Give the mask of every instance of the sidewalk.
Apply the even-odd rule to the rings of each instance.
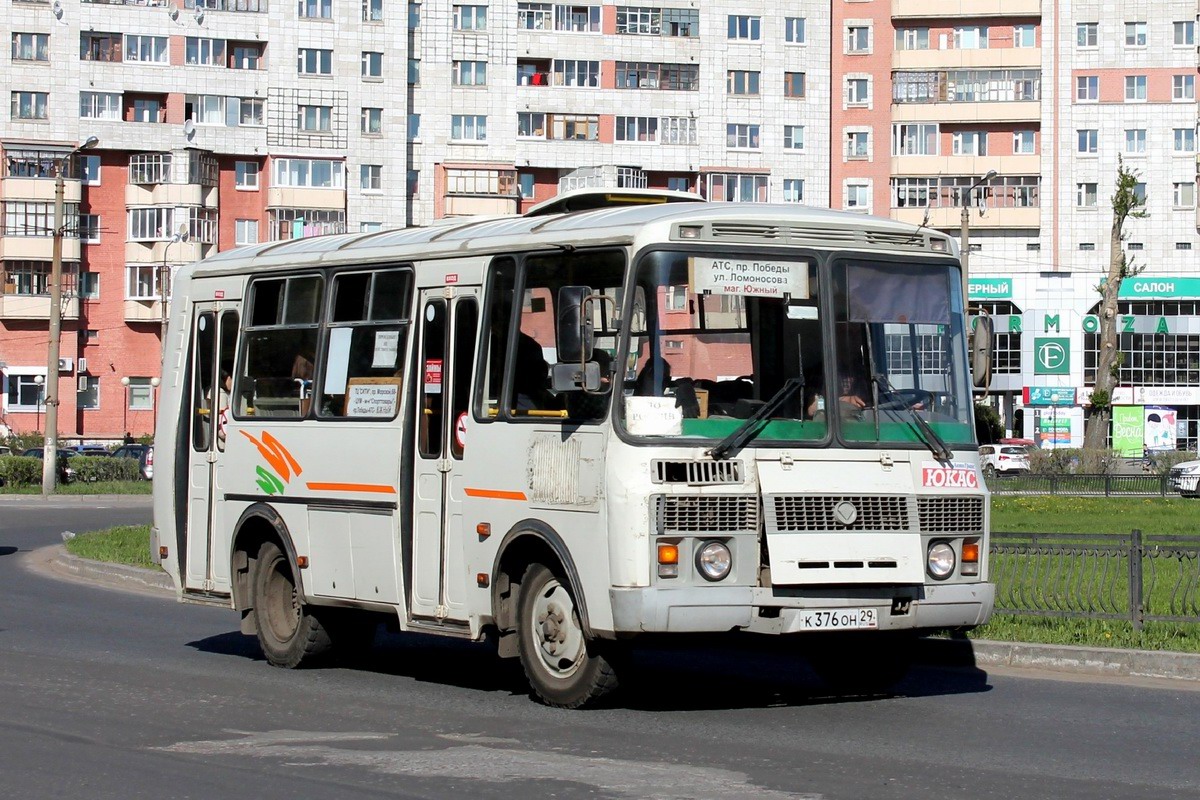
[[[917,655],[918,664],[985,668],[1002,667],[1091,676],[1153,678],[1200,682],[1200,654],[1006,642],[984,640],[927,638],[921,640]],[[174,585],[165,572],[79,558],[67,552],[63,545],[52,545],[30,553],[31,564],[37,569],[115,588],[152,592],[165,597],[175,595]]]

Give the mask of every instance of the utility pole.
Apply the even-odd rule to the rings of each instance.
[[[972,195],[975,189],[995,178],[998,173],[994,170],[989,170],[986,174],[973,183],[963,196],[960,231],[960,258],[962,274],[962,290],[964,309],[969,307],[969,263],[970,255],[969,232],[969,209]]]
[[[47,367],[45,390],[45,430],[43,456],[42,494],[47,497],[54,492],[57,474],[59,383],[59,360],[62,314],[62,246],[64,218],[65,172],[72,158],[81,151],[95,147],[99,140],[93,135],[58,160],[56,172],[53,231],[52,236],[52,262],[50,280],[50,296]]]

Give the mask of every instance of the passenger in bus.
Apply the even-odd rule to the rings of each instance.
[[[233,386],[232,376],[228,371],[221,371],[217,406],[217,438],[220,443],[224,443],[226,439],[226,429],[229,417]]]
[[[514,383],[515,407],[519,410],[542,410],[555,408],[555,399],[549,391],[549,366],[544,357],[541,345],[531,336],[519,330],[514,373]]]
[[[665,396],[667,387],[672,383],[670,364],[661,356],[656,356],[648,359],[636,376],[634,388],[634,395],[639,396]]]

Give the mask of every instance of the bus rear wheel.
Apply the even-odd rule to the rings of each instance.
[[[266,542],[260,549],[256,563],[253,581],[253,606],[259,643],[265,657],[272,666],[294,668],[317,661],[329,651],[332,643],[328,630],[322,624],[311,608],[302,603],[290,562],[285,553],[273,542]]]
[[[547,705],[563,708],[579,708],[593,703],[617,688],[618,680],[613,658],[596,642],[589,642],[582,627],[573,589],[565,578],[543,565],[535,564],[527,570],[521,581],[518,596],[518,615],[517,628],[519,656],[526,677],[536,697]]]

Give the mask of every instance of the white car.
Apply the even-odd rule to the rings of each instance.
[[[1172,489],[1178,492],[1184,497],[1200,497],[1200,490],[1198,490],[1198,482],[1200,482],[1200,460],[1180,463],[1171,468],[1168,474],[1169,483]]]
[[[1028,472],[1030,468],[1028,451],[1024,446],[1016,445],[987,445],[979,447],[980,467],[984,474],[988,476],[998,474],[1012,474],[1024,472]]]

